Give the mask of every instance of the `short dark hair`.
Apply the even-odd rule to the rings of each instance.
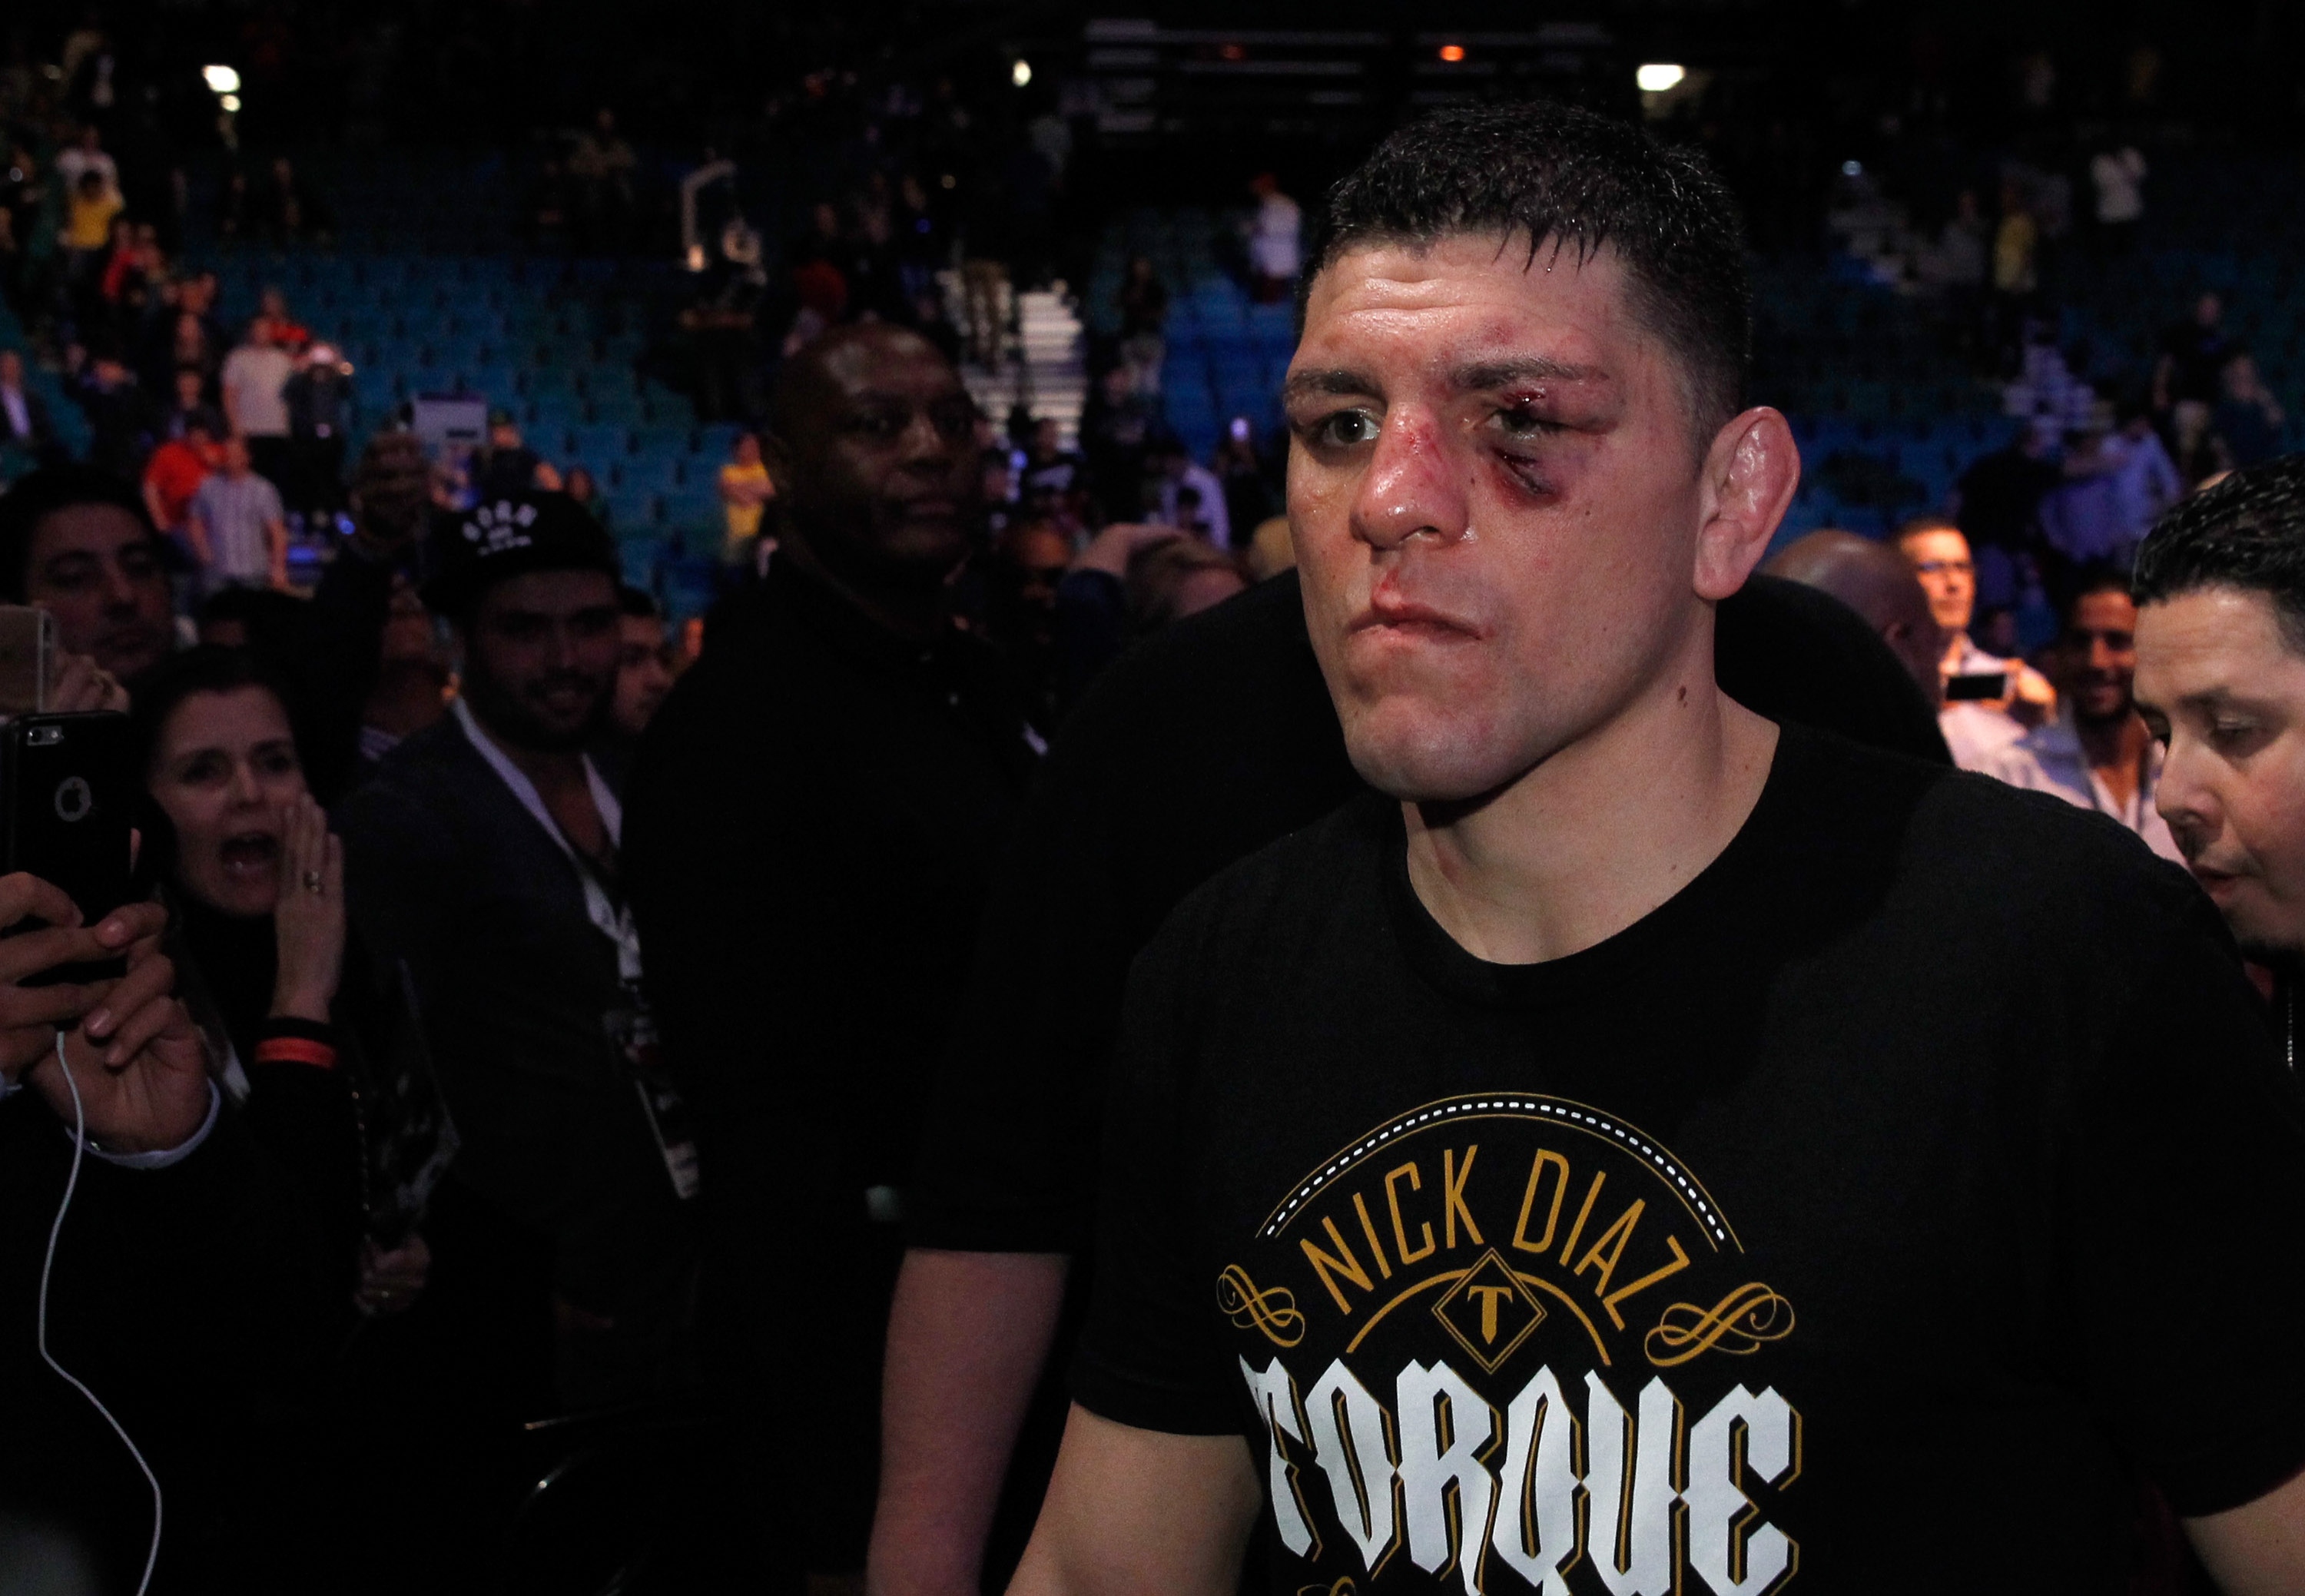
[[[302,757],[302,738],[296,734],[293,702],[285,679],[252,650],[203,644],[169,657],[141,680],[131,702],[130,724],[138,792],[134,807],[142,838],[136,875],[140,886],[149,886],[173,875],[179,855],[173,823],[149,790],[152,764],[169,719],[186,700],[200,693],[225,694],[253,687],[271,694],[287,716]]]
[[[2129,597],[2131,585],[2129,578],[2117,567],[2106,561],[2092,560],[2080,565],[2060,577],[2054,585],[2053,593],[2061,636],[2071,627],[2075,610],[2081,601],[2102,593],[2114,592]]]
[[[137,490],[123,479],[97,466],[79,463],[44,466],[22,476],[0,499],[0,602],[21,604],[26,600],[30,557],[35,533],[41,523],[58,511],[86,505],[106,505],[130,514],[149,536],[158,541],[147,508]]]
[[[194,619],[200,627],[236,622],[245,629],[249,647],[260,657],[276,661],[292,653],[308,618],[309,602],[292,594],[266,588],[227,586],[209,595],[200,604]]]
[[[201,693],[223,694],[254,687],[270,693],[286,709],[293,698],[285,678],[255,649],[205,644],[173,654],[141,680],[129,713],[138,771],[148,770],[168,718],[186,699]]]
[[[661,610],[654,597],[647,591],[627,583],[620,585],[619,592],[620,613],[626,618],[653,619],[661,618]]]
[[[1439,109],[1388,136],[1360,167],[1334,187],[1313,237],[1297,313],[1314,277],[1349,249],[1388,241],[1423,246],[1459,235],[1491,233],[1527,238],[1531,261],[1544,244],[1572,250],[1579,264],[1608,246],[1627,269],[1635,312],[1683,363],[1696,419],[1709,431],[1742,409],[1751,338],[1752,295],[1735,201],[1700,155],[1659,143],[1637,126],[1560,104],[1527,102]]]
[[[2305,456],[2286,456],[2239,470],[2174,507],[2156,524],[2139,550],[2131,581],[2131,595],[2141,607],[2200,589],[2222,586],[2263,593],[2273,601],[2289,646],[2305,654]]]

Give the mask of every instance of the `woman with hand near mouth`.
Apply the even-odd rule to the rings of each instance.
[[[453,1144],[397,981],[356,953],[348,964],[342,847],[305,782],[282,690],[246,653],[204,645],[170,660],[135,701],[137,739],[147,797],[146,851],[168,900],[184,1000],[207,1039],[212,1069],[260,1139],[281,1105],[316,1088],[321,1071],[346,1071],[356,1116],[335,1146],[274,1145],[273,1151],[314,1199],[320,1221],[338,1232],[328,1255],[341,1259],[348,1304],[365,1315],[398,1314],[421,1293],[430,1259],[416,1222]]]

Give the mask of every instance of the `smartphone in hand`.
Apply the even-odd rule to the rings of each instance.
[[[0,729],[0,843],[5,871],[31,873],[56,886],[73,900],[91,926],[130,900],[132,893],[131,841],[134,785],[128,717],[114,713],[22,715]],[[57,968],[26,980],[26,986],[110,979],[125,973],[123,958]],[[40,922],[28,918],[14,929],[40,929]]]

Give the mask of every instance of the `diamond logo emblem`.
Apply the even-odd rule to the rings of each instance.
[[[1494,1373],[1546,1318],[1546,1310],[1493,1247],[1433,1306],[1433,1314],[1485,1372]]]

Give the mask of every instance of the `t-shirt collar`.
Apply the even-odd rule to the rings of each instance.
[[[1796,789],[1816,754],[1814,735],[1792,725],[1781,725],[1779,741],[1762,793],[1743,825],[1718,856],[1663,905],[1599,943],[1559,959],[1531,964],[1501,964],[1480,959],[1464,948],[1434,918],[1416,894],[1407,866],[1405,825],[1397,801],[1375,796],[1377,841],[1383,858],[1389,916],[1410,967],[1445,995],[1487,1006],[1526,1008],[1589,1000],[1595,988],[1656,976],[1677,959],[1706,957],[1708,940],[1741,923],[1740,905],[1756,901],[1766,886],[1767,862],[1798,823]]]

